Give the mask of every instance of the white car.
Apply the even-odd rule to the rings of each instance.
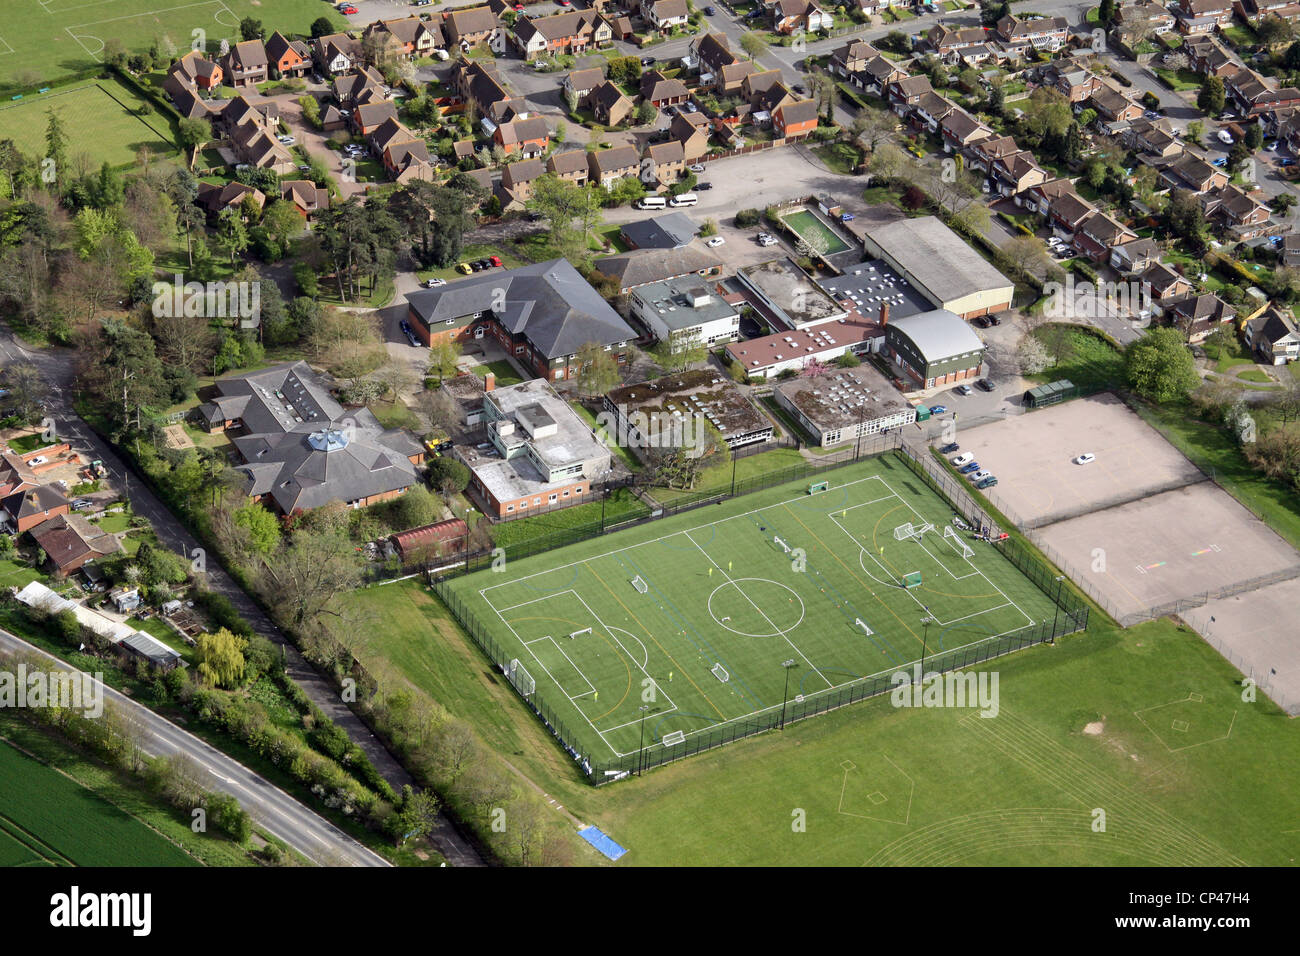
[[[962,453],[951,459],[952,465],[959,468],[969,463],[974,460],[974,455],[968,452],[966,453]]]
[[[721,236],[715,236],[707,240],[706,245],[715,248],[724,244],[726,240]]]
[[[757,236],[757,240],[760,246],[770,246],[776,244],[777,240],[769,234],[762,233]]]
[[[695,173],[701,173],[705,171],[704,165],[696,163],[689,166],[689,171]]]
[[[291,146],[295,145],[296,141],[295,137],[288,135],[284,135],[277,137],[279,142],[283,145],[287,146]]]
[[[969,481],[973,484],[976,484],[984,479],[992,476],[992,473],[984,469],[980,469],[966,476]]]
[[[1096,457],[1095,454],[1089,453],[1085,453],[1078,456],[1073,460],[1075,464],[1084,465],[1095,461]]]
[[[48,459],[43,456],[37,456],[26,462],[30,466],[38,466],[46,463]]]
[[[446,279],[435,277],[427,280],[423,283],[425,288],[433,288],[446,285]]]
[[[1217,136],[1220,141],[1226,144],[1230,145],[1234,143],[1234,139],[1231,133],[1226,130],[1222,129],[1218,131]]]

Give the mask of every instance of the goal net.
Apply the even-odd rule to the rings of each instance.
[[[894,530],[894,536],[896,540],[905,540],[913,536],[915,533],[912,523],[906,523],[898,526]]]
[[[719,663],[710,668],[713,675],[718,678],[721,682],[725,683],[729,681],[729,674],[722,665]]]
[[[822,481],[824,482],[813,483],[808,486],[807,491],[808,494],[814,494],[827,491],[829,488],[829,481]]]
[[[915,588],[920,586],[922,582],[922,574],[919,572],[909,572],[904,574],[902,580],[902,586],[907,589]]]
[[[535,681],[518,659],[512,659],[504,670],[509,681],[521,695],[526,697],[532,695],[535,690]]]
[[[966,543],[952,526],[945,526],[944,531],[944,538],[951,541],[956,549],[963,557],[968,559],[972,557],[974,553],[974,549]]]
[[[632,579],[631,584],[640,594],[648,594],[648,586],[641,576],[639,575]]]

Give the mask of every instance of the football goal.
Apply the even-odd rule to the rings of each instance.
[[[955,548],[964,558],[968,559],[972,557],[974,553],[974,549],[966,543],[955,529],[950,525],[944,527],[944,538],[950,540]]]
[[[504,670],[509,681],[521,695],[527,697],[533,694],[535,690],[535,681],[517,658],[511,660]]]
[[[855,618],[855,625],[863,630],[866,636],[872,636],[874,632],[872,630],[861,618]]]
[[[567,634],[570,639],[576,638],[578,636],[586,635],[592,633],[592,628],[588,627]]]
[[[920,571],[905,573],[902,578],[902,587],[906,589],[912,589],[920,586],[922,582],[922,575]]]
[[[808,486],[807,491],[808,494],[813,494],[827,491],[829,488],[829,481],[823,481],[821,482],[813,483]]]
[[[791,549],[787,543],[783,539],[778,536],[774,536],[773,541],[780,547],[781,547],[784,553],[790,553]]]
[[[715,677],[724,683],[729,682],[729,674],[723,666],[719,662],[711,668],[711,671]]]
[[[896,540],[905,540],[913,536],[915,533],[913,526],[910,522],[895,527],[894,532],[894,536]]]
[[[648,594],[648,586],[641,576],[638,575],[631,580],[632,586],[641,594]]]

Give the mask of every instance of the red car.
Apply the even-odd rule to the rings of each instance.
[[[489,257],[490,264],[494,267],[501,267],[503,263],[500,257],[495,255]]]
[[[353,15],[359,12],[355,6],[349,5],[341,8],[340,12],[345,15]]]
[[[517,12],[522,12],[525,10],[525,6],[521,3],[514,3],[513,6],[513,10]]]

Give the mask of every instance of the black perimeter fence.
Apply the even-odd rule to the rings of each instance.
[[[1012,633],[923,657],[919,672],[913,667],[910,676],[959,670],[1087,628],[1089,607],[1063,586],[1063,578],[1025,544],[1009,538],[998,541],[999,531],[964,488],[937,466],[924,447],[911,446],[897,432],[875,436],[839,454],[737,482],[722,491],[713,490],[682,499],[644,515],[606,525],[599,523],[557,531],[540,539],[511,546],[510,555],[515,560],[653,520],[811,476],[892,451],[974,528],[987,530],[998,551],[1057,606],[1053,619]],[[808,696],[799,695],[775,707],[687,735],[681,743],[668,745],[656,740],[632,755],[614,759],[589,753],[535,685],[531,693],[510,682],[596,786],[709,750],[740,739],[882,694],[899,685],[897,672],[910,673],[906,665],[861,678],[849,685]],[[484,550],[429,573],[435,591],[479,647],[502,673],[510,677],[512,656],[496,641],[486,623],[448,586],[451,579],[491,566],[493,552]]]

